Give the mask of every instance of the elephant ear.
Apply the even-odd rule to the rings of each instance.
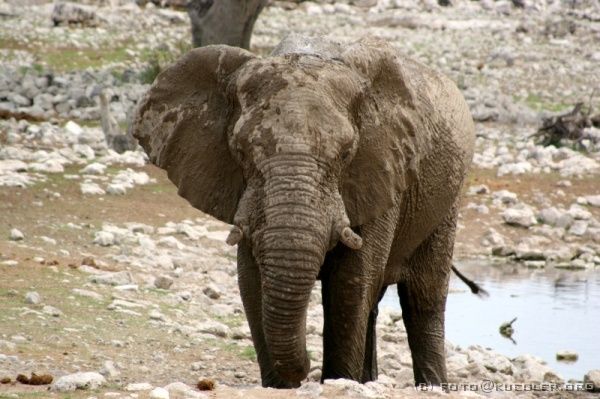
[[[167,171],[168,177],[178,188],[178,193],[194,207],[227,223],[232,223],[238,201],[242,193],[244,184],[242,171],[231,155],[228,144],[228,134],[234,114],[225,89],[230,76],[242,65],[256,56],[247,51],[229,46],[208,46],[192,50],[160,74],[139,105],[133,120],[132,132],[149,156],[151,162]]]
[[[379,216],[392,207],[397,196],[405,190],[411,178],[410,163],[415,161],[415,148],[413,141],[416,128],[420,123],[415,112],[415,91],[408,81],[407,73],[402,60],[395,49],[383,41],[371,38],[366,38],[352,45],[340,55],[341,60],[361,77],[364,85],[362,93],[354,103],[351,110],[359,135],[358,149],[351,163],[346,169],[341,189],[343,199],[352,226],[363,224]]]

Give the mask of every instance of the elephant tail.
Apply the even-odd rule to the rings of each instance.
[[[453,265],[452,266],[452,271],[456,274],[458,278],[464,282],[470,289],[472,293],[477,295],[481,297],[485,297],[489,296],[489,293],[479,285],[471,280],[465,276]]]

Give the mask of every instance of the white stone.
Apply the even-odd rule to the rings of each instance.
[[[160,387],[158,387],[154,389],[149,393],[149,398],[152,399],[170,399],[170,396],[169,391],[164,388]]]
[[[78,389],[87,390],[95,390],[102,386],[106,381],[102,375],[96,372],[79,372],[72,374],[63,376],[58,379],[52,384],[51,389],[57,391],[61,392],[74,391]]]
[[[80,126],[76,123],[72,121],[68,121],[65,126],[65,130],[69,133],[74,135],[77,136],[81,135],[83,131],[82,127]]]
[[[586,200],[588,205],[595,207],[600,207],[600,195],[594,195],[590,196],[586,196],[585,199]]]
[[[201,392],[195,390],[191,387],[181,382],[174,382],[164,387],[169,393],[175,397],[182,397],[190,399],[205,399],[209,397]]]
[[[124,390],[132,392],[147,391],[151,390],[154,388],[152,384],[145,382],[141,382],[143,383],[131,383],[126,386]]]
[[[578,220],[589,220],[592,216],[592,214],[586,209],[580,205],[578,204],[572,204],[567,212],[575,219]]]
[[[113,361],[107,360],[103,363],[103,366],[99,373],[101,374],[107,378],[112,379],[113,379],[119,376],[120,374],[119,370],[116,367]]]
[[[41,303],[41,297],[38,292],[32,291],[26,293],[25,298],[26,303],[31,304],[37,304]]]
[[[107,186],[106,192],[109,194],[114,195],[125,195],[127,191],[127,188],[122,184],[116,183],[112,183]]]
[[[577,236],[581,236],[585,235],[586,232],[588,227],[588,222],[585,220],[576,220],[570,227],[568,231],[569,234]]]
[[[201,332],[214,335],[220,337],[226,337],[230,335],[230,330],[228,326],[222,323],[212,320],[208,320],[197,324],[197,331]]]
[[[516,175],[528,173],[532,171],[532,164],[526,161],[522,162],[512,163],[501,165],[498,169],[497,176],[502,176],[508,174],[512,174]]]
[[[105,191],[98,185],[96,183],[92,183],[88,182],[89,183],[81,183],[80,186],[81,193],[85,195],[104,195]]]
[[[537,217],[540,222],[546,224],[551,225],[555,225],[560,217],[562,216],[563,212],[559,211],[556,207],[550,207],[548,208],[543,209],[538,213]]]
[[[11,229],[9,238],[13,241],[20,241],[24,239],[24,234],[19,230],[15,228],[14,228],[12,229]]]
[[[103,274],[92,276],[90,277],[90,281],[94,283],[115,286],[131,284],[132,280],[131,274],[127,271],[122,271],[120,272],[108,272]]]
[[[0,160],[0,174],[4,174],[8,172],[26,172],[28,167],[27,164],[19,160],[14,160],[8,159],[10,160]]]
[[[501,215],[505,223],[512,225],[515,225],[528,228],[536,224],[537,222],[533,210],[529,207],[525,205],[520,205],[522,206],[518,206],[504,210]]]
[[[496,201],[506,205],[511,204],[516,204],[517,202],[517,194],[513,192],[511,192],[507,190],[498,190],[500,191],[493,192],[492,195],[493,199]]]
[[[95,162],[94,162],[81,169],[80,172],[81,174],[100,175],[105,173],[107,166],[103,164]]]
[[[323,391],[321,384],[317,382],[305,382],[296,390],[296,394],[299,396],[308,398],[315,399],[319,397]]]
[[[559,382],[563,380],[553,372],[546,364],[543,360],[532,355],[526,354],[512,359],[512,363],[516,368],[521,380],[529,383],[554,382]]]
[[[600,369],[594,369],[596,370],[591,370],[586,373],[583,380],[584,384],[590,384],[592,385],[591,390],[594,392],[600,392]]]
[[[42,310],[43,312],[44,313],[54,317],[60,317],[62,314],[62,312],[58,309],[55,307],[49,305],[45,305]]]
[[[100,294],[94,291],[82,289],[74,288],[72,291],[74,294],[85,297],[97,300],[103,300],[104,297]]]
[[[115,244],[115,237],[113,233],[105,231],[100,231],[95,233],[94,243],[105,247],[110,246]]]
[[[490,191],[488,186],[483,184],[481,185],[470,186],[466,194],[470,196],[475,195],[488,194]]]

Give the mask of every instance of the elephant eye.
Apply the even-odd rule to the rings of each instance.
[[[350,149],[345,150],[342,154],[342,160],[345,162],[347,162],[350,158],[352,152],[350,147]]]

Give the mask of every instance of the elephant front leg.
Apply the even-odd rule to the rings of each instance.
[[[360,233],[363,238],[362,250],[354,251],[339,245],[329,253],[323,266],[322,285],[324,316],[323,347],[323,362],[322,379],[346,378],[361,382],[366,382],[377,379],[376,339],[375,331],[378,301],[382,295],[384,271],[394,234],[393,221],[394,215],[390,214],[369,225],[362,227]]]
[[[249,247],[244,240],[239,243],[238,250],[238,282],[241,296],[244,308],[249,325],[260,369],[262,386],[276,388],[293,388],[298,386],[282,379],[273,368],[273,364],[268,353],[262,325],[262,300],[260,274]]]
[[[405,279],[398,283],[398,292],[413,362],[413,372],[416,385],[423,384],[439,385],[447,380],[445,356],[444,321],[445,308],[453,251],[456,213],[454,209],[444,221],[417,249],[409,260],[409,270]]]

